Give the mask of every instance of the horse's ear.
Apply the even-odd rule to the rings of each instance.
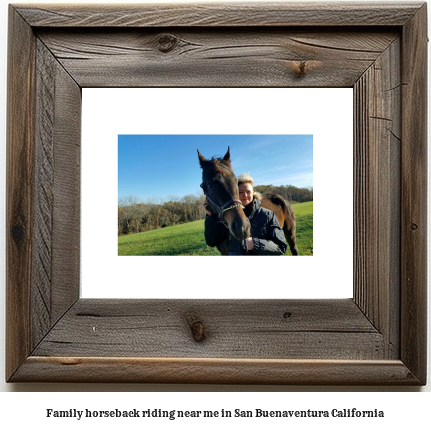
[[[223,158],[223,160],[228,161],[226,162],[230,162],[230,148],[228,145],[228,148],[227,152]]]
[[[207,159],[198,151],[200,150],[197,150],[200,164],[202,168],[203,163],[207,161]]]

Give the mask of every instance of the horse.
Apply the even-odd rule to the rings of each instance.
[[[201,185],[211,212],[218,214],[219,219],[229,230],[232,235],[239,240],[247,239],[250,235],[250,224],[243,211],[244,208],[239,199],[239,195],[237,179],[231,165],[230,154],[230,148],[229,146],[227,152],[223,158],[218,158],[212,157],[209,161],[197,150],[200,165],[202,169],[202,181]],[[277,194],[273,193],[264,193],[260,198],[261,202],[260,206],[273,211],[283,231],[292,255],[299,255],[296,240],[296,223],[294,211],[289,203],[284,198]],[[228,255],[228,245],[226,240],[221,245],[217,247],[222,255]]]
[[[199,162],[202,169],[202,181],[201,185],[210,209],[213,214],[218,214],[219,219],[229,230],[234,237],[239,240],[246,240],[250,235],[250,223],[243,210],[244,209],[239,198],[239,193],[237,181],[230,162],[230,147],[223,158],[213,158],[208,160],[198,151]],[[226,251],[223,246],[223,250],[218,249],[223,255]]]

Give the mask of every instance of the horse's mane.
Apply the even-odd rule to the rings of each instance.
[[[214,168],[216,172],[218,172],[222,174],[232,174],[233,172],[232,165],[231,167],[230,161],[227,161],[221,158],[217,158],[213,157],[209,161]]]

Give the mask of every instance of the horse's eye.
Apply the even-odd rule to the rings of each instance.
[[[210,183],[206,186],[210,189],[214,188],[212,187],[214,186]]]

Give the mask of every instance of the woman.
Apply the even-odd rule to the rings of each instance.
[[[204,208],[206,213],[205,222],[205,237],[207,245],[212,247],[219,246],[226,240],[228,241],[229,255],[283,255],[286,251],[287,245],[283,231],[278,222],[273,212],[267,209],[260,207],[260,194],[253,189],[253,178],[248,174],[242,174],[238,177],[239,199],[244,207],[244,212],[250,221],[251,229],[250,237],[242,241],[238,240],[231,235],[226,227],[218,220],[217,216],[212,214],[204,204]]]

